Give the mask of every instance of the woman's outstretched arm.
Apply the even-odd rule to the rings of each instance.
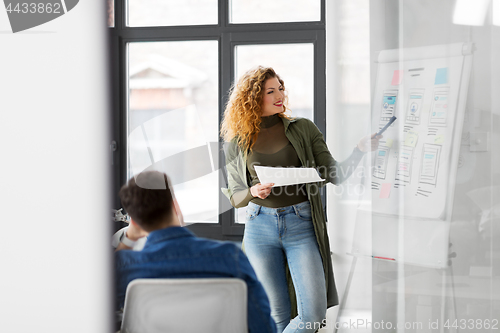
[[[322,177],[333,184],[339,185],[351,176],[366,152],[377,150],[379,141],[382,136],[377,136],[376,134],[368,135],[362,138],[347,159],[342,162],[338,162],[332,157],[324,139],[323,135],[316,126],[311,122],[310,128],[311,134],[311,145],[318,169]]]

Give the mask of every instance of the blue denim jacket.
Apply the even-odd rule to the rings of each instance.
[[[246,256],[237,246],[229,242],[223,242],[199,238],[192,234],[188,229],[179,227],[171,227],[151,232],[142,251],[122,250],[115,253],[117,305],[119,309],[123,307],[127,285],[133,280],[139,278],[187,278],[234,277],[246,281],[248,293],[248,327],[250,333],[276,332],[275,322],[271,319],[269,302],[265,292]]]

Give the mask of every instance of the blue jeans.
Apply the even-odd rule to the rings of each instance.
[[[271,314],[277,325],[277,332],[315,332],[325,318],[327,305],[325,280],[322,262],[311,218],[311,210],[309,200],[295,205],[279,208],[268,208],[249,202],[247,209],[247,214],[244,238],[245,252],[269,298],[271,309]],[[290,300],[287,287],[285,262],[287,263],[293,280],[297,299],[298,316],[291,320],[290,307]]]

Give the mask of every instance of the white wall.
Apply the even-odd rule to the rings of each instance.
[[[0,58],[0,172],[0,211],[2,218],[0,249],[0,331],[5,332],[65,332],[111,332],[111,300],[109,235],[106,231],[109,225],[110,209],[108,202],[108,166],[109,158],[108,121],[108,91],[105,34],[105,1],[81,1],[71,11],[55,20],[23,32],[12,34],[6,12],[0,9],[0,42],[2,50]]]

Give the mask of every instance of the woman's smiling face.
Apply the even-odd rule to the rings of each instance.
[[[284,89],[276,77],[274,77],[265,81],[264,86],[264,92],[262,104],[262,117],[269,116],[279,113],[283,112],[283,103],[285,95],[284,94]]]

